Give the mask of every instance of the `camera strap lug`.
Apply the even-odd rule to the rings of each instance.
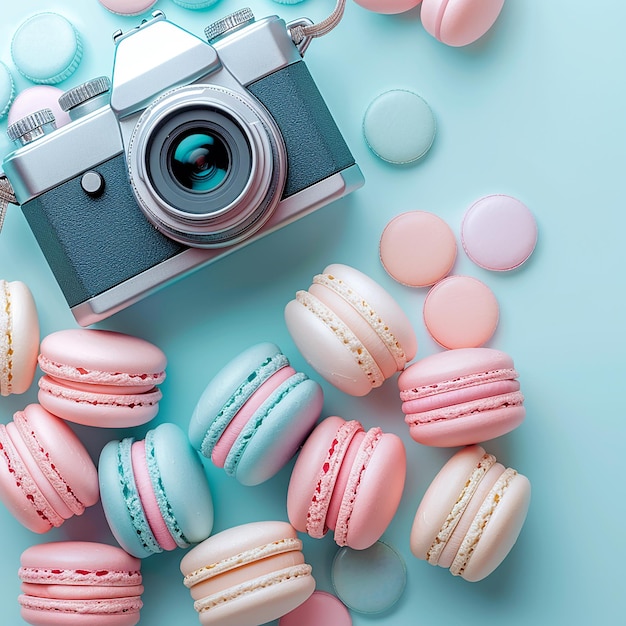
[[[291,37],[295,45],[299,48],[301,55],[304,55],[304,52],[313,38],[319,37],[327,34],[337,26],[342,19],[345,9],[346,0],[338,0],[333,12],[325,19],[318,23],[311,23],[310,20],[303,19],[292,22],[287,25]]]
[[[18,204],[10,181],[4,175],[0,175],[0,231],[1,233],[6,212],[9,204]]]

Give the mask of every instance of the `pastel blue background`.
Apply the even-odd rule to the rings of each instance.
[[[330,262],[348,263],[371,275],[396,297],[414,323],[421,357],[439,350],[424,328],[420,314],[426,291],[402,287],[386,275],[377,256],[378,239],[386,223],[400,211],[431,210],[447,220],[457,234],[465,208],[482,194],[507,193],[522,199],[536,215],[540,236],[534,255],[520,270],[510,274],[493,274],[475,267],[460,249],[454,272],[476,276],[493,288],[502,309],[499,329],[489,344],[513,355],[526,398],[527,418],[519,429],[485,446],[502,461],[530,477],[533,487],[531,510],[518,542],[503,565],[484,581],[473,585],[411,557],[408,539],[413,516],[427,485],[453,451],[429,449],[412,442],[404,425],[394,379],[361,400],[349,397],[325,384],[324,415],[336,414],[400,434],[406,442],[409,464],[405,494],[397,515],[383,538],[405,555],[408,579],[406,593],[392,611],[376,616],[353,615],[355,624],[426,625],[624,624],[625,498],[623,471],[625,423],[623,405],[626,341],[623,323],[626,139],[624,88],[626,3],[615,0],[508,0],[494,29],[478,43],[459,50],[447,47],[430,37],[420,25],[419,8],[399,16],[376,15],[349,1],[344,22],[333,33],[313,43],[305,58],[368,181],[363,189],[114,316],[99,326],[140,335],[158,344],[170,359],[158,421],[174,421],[184,428],[207,381],[227,360],[256,341],[277,342],[295,366],[312,375],[289,337],[281,315],[285,304]],[[373,97],[393,87],[414,90],[431,104],[439,131],[431,151],[420,163],[403,167],[387,165],[370,154],[361,134],[362,115]],[[61,86],[71,87],[93,76],[111,73],[113,30],[135,26],[138,19],[110,15],[94,0],[26,0],[4,3],[0,20],[0,59],[12,67],[9,43],[16,26],[28,15],[47,8],[70,17],[84,37],[85,56],[77,74]],[[42,335],[76,325],[19,209],[11,208],[0,241],[0,277],[27,282],[39,306]],[[3,624],[21,624],[17,603],[19,553],[34,542],[67,539],[112,540],[99,505],[42,538],[30,533],[0,509],[0,571]],[[216,507],[215,531],[248,521],[286,517],[285,497],[290,467],[262,486],[246,489],[207,464]],[[178,570],[181,551],[145,559],[143,566],[146,590],[142,624],[190,626],[199,623]],[[241,0],[222,0],[208,11],[184,11],[170,0],[159,0],[155,7],[200,36],[208,23],[243,6]],[[305,15],[319,21],[330,12],[335,0],[310,0],[288,7],[267,0],[249,1],[259,17],[276,12],[290,20]],[[337,548],[329,536],[321,541],[305,540],[305,551],[321,589],[330,590],[329,567]],[[95,459],[105,442],[126,433],[76,427]],[[37,398],[35,385],[25,396],[0,398],[2,421]],[[141,437],[148,426],[131,431]],[[19,89],[30,86],[18,78]]]

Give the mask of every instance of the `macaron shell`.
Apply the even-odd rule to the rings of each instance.
[[[8,68],[4,63],[0,62],[0,120],[7,116],[10,107],[15,95],[15,86],[13,78]]]
[[[410,537],[410,547],[412,552],[417,558],[425,560],[428,552],[440,530],[458,499],[463,486],[485,453],[481,446],[475,445],[464,448],[452,456],[440,470],[430,484],[422,498],[417,510],[412,527]]]
[[[109,11],[120,15],[129,16],[138,15],[145,12],[153,6],[156,2],[156,0],[98,0],[101,5]]]
[[[296,460],[290,479],[287,496],[287,510],[290,523],[300,532],[307,532],[307,519],[312,498],[318,484],[322,465],[327,457],[329,449],[338,431],[346,421],[334,415],[323,420],[315,429],[305,443]]]
[[[480,267],[494,271],[509,271],[518,268],[531,256],[536,244],[538,235],[536,219],[525,204],[515,198],[502,194],[484,196],[478,200],[466,211],[461,228],[461,236],[462,244],[469,258]]]
[[[361,475],[356,498],[349,519],[346,545],[357,550],[368,548],[380,538],[391,522],[398,508],[403,492],[406,475],[406,452],[401,439],[395,435],[387,433],[379,441],[366,468]]]
[[[162,382],[165,377],[166,356],[158,347],[143,339],[113,331],[94,329],[66,329],[48,335],[42,340],[40,350],[42,356],[40,366],[44,372],[58,378],[96,384],[113,384],[147,390]]]
[[[503,496],[494,508],[493,514],[484,528],[474,551],[462,575],[463,578],[471,582],[479,581],[493,572],[508,554],[517,540],[526,518],[530,502],[531,489],[529,480],[521,474],[517,474],[506,489]]]
[[[421,9],[421,20],[424,27],[430,34],[447,45],[458,47],[467,45],[475,41],[485,34],[495,22],[504,4],[504,0],[482,0],[478,3],[472,0],[424,0]]]
[[[147,423],[157,415],[162,393],[156,386],[151,392],[139,394],[126,394],[98,393],[98,385],[92,385],[93,391],[82,391],[68,386],[48,376],[44,376],[39,381],[39,388],[38,397],[40,404],[52,413],[65,420],[84,425],[105,428],[131,427]]]
[[[395,359],[369,322],[347,301],[331,289],[319,284],[312,284],[308,291],[338,316],[341,320],[354,334],[372,357],[385,379],[393,375],[398,369]]]
[[[22,607],[20,612],[25,622],[34,626],[134,626],[139,622],[140,618],[139,611],[131,613],[115,614],[104,613],[99,615],[93,614],[59,612],[58,608],[52,608],[48,611],[44,610],[29,609]]]
[[[366,300],[370,306],[382,319],[389,327],[405,354],[407,362],[412,360],[417,352],[417,339],[411,323],[404,311],[390,294],[380,285],[367,275],[352,267],[341,264],[330,264],[322,273],[332,275],[342,280]]]
[[[315,579],[310,575],[294,576],[284,569],[284,578],[272,583],[260,578],[258,587],[232,598],[225,594],[224,599],[221,604],[205,612],[199,614],[200,623],[204,626],[255,626],[269,622],[278,618],[294,609],[308,599],[315,590]]]
[[[289,523],[282,521],[263,521],[250,523],[226,529],[208,538],[187,552],[180,562],[180,569],[183,576],[187,576],[196,571],[209,565],[216,564],[233,556],[250,550],[254,550],[269,543],[298,538],[296,531]]]
[[[370,380],[354,358],[351,352],[331,329],[309,309],[296,300],[292,300],[286,304],[285,313],[285,319],[288,330],[298,349],[310,366],[327,381],[345,393],[354,396],[364,396],[371,391],[372,385]]]
[[[310,379],[306,379],[289,388],[285,395],[279,399],[277,403],[271,405],[266,416],[250,438],[235,470],[236,479],[244,485],[251,486],[264,482],[278,473],[295,454],[313,428],[322,411],[323,403],[323,392],[318,383]]]
[[[18,28],[11,43],[11,54],[16,67],[25,77],[35,83],[48,84],[56,84],[66,79],[74,73],[82,58],[82,43],[78,33],[69,20],[62,16],[51,12],[42,12],[33,15],[24,21]]]
[[[107,443],[102,450],[99,458],[98,469],[101,499],[106,519],[113,534],[121,547],[127,552],[137,558],[145,558],[154,553],[145,546],[135,526],[136,522],[131,515],[124,493],[125,485],[120,479],[120,473],[124,470],[119,464],[118,453],[119,441],[114,440]],[[141,529],[144,533],[146,528]]]
[[[520,405],[515,405],[494,409],[487,403],[483,411],[480,407],[481,401],[476,401],[474,405],[474,411],[455,418],[410,425],[410,435],[415,441],[424,445],[438,447],[453,447],[474,444],[491,440],[512,431],[522,423],[525,417],[525,408]]]
[[[21,394],[27,391],[33,382],[37,365],[37,355],[39,350],[40,330],[37,309],[31,292],[27,285],[20,281],[7,282],[0,280],[0,288],[4,291],[9,313],[6,322],[8,326],[7,331],[10,337],[12,354],[10,361],[10,381],[6,389],[3,384],[0,389],[2,395]],[[0,363],[6,359],[9,355],[0,355]],[[8,364],[0,367],[8,367]],[[4,316],[0,316],[0,321]]]
[[[46,510],[38,512],[37,507],[32,505],[34,501],[32,493],[28,493],[28,487],[21,480],[19,484],[16,480],[17,471],[6,447],[6,442],[2,442],[2,430],[0,426],[0,442],[2,446],[2,452],[0,456],[0,499],[9,512],[24,526],[33,532],[40,534],[47,532],[53,527],[50,518],[52,514]]]
[[[480,348],[462,348],[438,352],[421,359],[407,367],[400,375],[398,379],[398,386],[401,392],[407,391],[421,387],[432,387],[424,393],[437,393],[458,388],[462,386],[472,386],[492,379],[488,373],[498,370],[509,370],[512,374],[506,378],[515,377],[514,364],[513,359],[505,352],[490,348],[478,347]]]
[[[193,448],[184,432],[177,425],[165,423],[158,426],[152,433],[154,437],[154,456],[159,477],[153,476],[153,481],[158,481],[162,489],[162,500],[160,504],[162,511],[166,508],[170,511],[186,542],[192,544],[205,540],[211,533],[214,517],[212,497],[208,482],[199,456]]]
[[[53,416],[42,407],[36,404],[29,404],[23,412],[37,447],[41,452],[41,457],[37,459],[40,465],[48,465],[54,468],[54,476],[59,476],[64,485],[59,485],[57,489],[70,489],[75,499],[85,507],[91,506],[97,502],[99,497],[97,470],[89,454],[82,443],[72,429],[64,422]],[[48,468],[42,467],[45,474]]]
[[[216,435],[215,440],[226,427],[227,423],[213,426],[213,422],[217,419],[219,414],[226,405],[253,373],[265,363],[269,365],[271,360],[278,355],[282,354],[278,346],[269,342],[263,342],[250,347],[233,358],[210,380],[197,403],[189,424],[189,438],[195,450],[201,450],[209,428],[215,428],[219,426],[220,433]],[[207,450],[209,457],[211,452]]]
[[[421,0],[355,0],[355,3],[366,9],[377,13],[386,14],[395,14],[405,12],[420,4]]]
[[[141,564],[139,560],[126,553],[119,547],[101,543],[78,541],[59,541],[34,545],[24,550],[20,558],[20,579],[33,583],[54,582],[60,581],[64,585],[78,585],[135,586],[141,586],[142,579],[140,571]]]

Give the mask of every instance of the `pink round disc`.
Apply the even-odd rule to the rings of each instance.
[[[305,602],[295,609],[282,617],[279,621],[279,626],[318,626],[321,624],[326,624],[334,626],[352,626],[352,620],[349,612],[345,605],[336,597],[329,593],[321,591],[315,591]]]
[[[156,0],[99,0],[100,4],[108,10],[114,13],[128,16],[141,14],[146,11],[156,3]]]
[[[52,111],[55,117],[56,127],[59,128],[71,121],[69,114],[62,110],[58,103],[58,99],[65,91],[61,89],[50,85],[37,85],[28,88],[20,92],[16,97],[8,112],[8,124],[10,125],[23,118],[37,111],[48,108]]]
[[[537,224],[531,211],[520,201],[510,196],[500,194],[483,197],[471,205],[464,216],[461,229],[461,237],[463,246],[470,259],[482,268],[495,271],[505,271],[515,269],[524,263],[531,256],[537,241]]]
[[[383,14],[396,14],[408,11],[420,4],[421,0],[355,0],[355,3],[368,10]]]
[[[423,314],[425,324],[432,337],[442,346],[449,349],[479,347],[484,345],[493,335],[497,327],[499,315],[499,306],[494,294],[488,286],[473,277],[455,275],[444,279],[431,288],[425,300]]]
[[[414,287],[422,287],[432,285],[446,276],[452,268],[456,257],[457,247],[455,236],[447,223],[435,214],[422,211],[413,211],[401,214],[390,221],[384,229],[380,242],[380,256],[382,264],[391,277],[403,284]]]

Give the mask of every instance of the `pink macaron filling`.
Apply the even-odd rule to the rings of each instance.
[[[329,446],[326,458],[321,467],[317,483],[308,509],[306,523],[306,530],[309,535],[315,538],[322,538],[330,528],[329,524],[328,513],[333,494],[340,494],[336,497],[341,498],[343,494],[337,489],[337,482],[353,439],[363,430],[361,424],[355,420],[344,422],[338,429]],[[340,502],[334,504],[334,518],[333,527],[340,507]],[[347,484],[349,477],[345,475],[341,478]],[[349,476],[350,466],[345,462]]]
[[[131,456],[133,473],[139,497],[151,531],[161,548],[168,551],[176,549],[177,545],[168,528],[162,516],[149,474],[146,457],[145,444],[144,439],[133,443],[131,447]]]
[[[254,392],[243,406],[239,409],[222,434],[215,445],[211,454],[211,460],[218,467],[223,468],[230,451],[244,428],[256,412],[278,387],[296,373],[292,367],[287,366],[280,369],[271,376]]]

